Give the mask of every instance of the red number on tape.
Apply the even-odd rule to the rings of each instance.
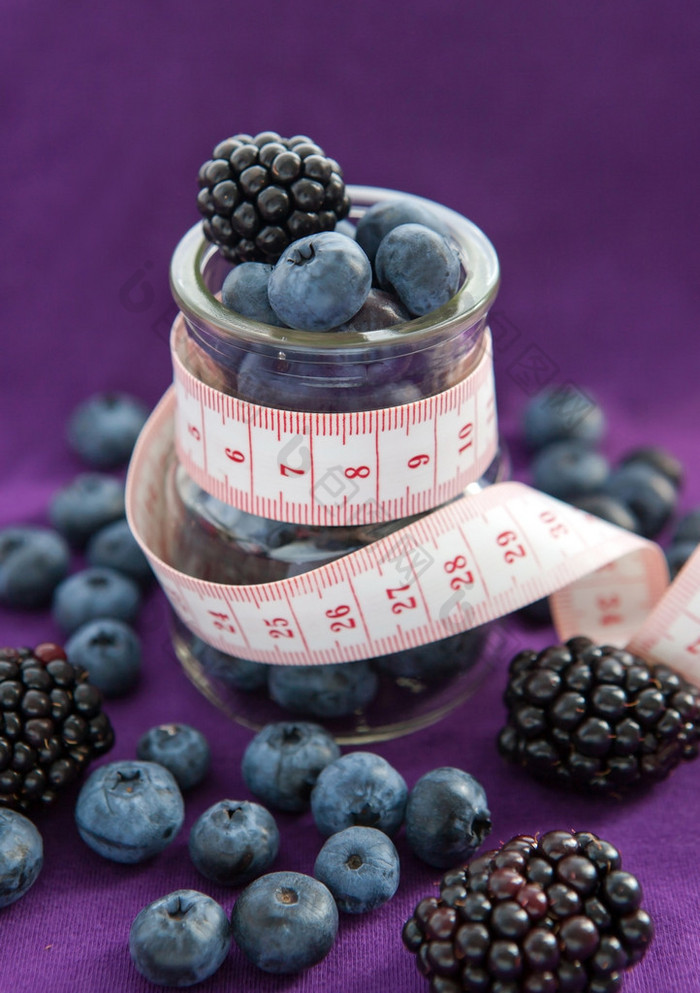
[[[245,461],[245,455],[241,451],[237,450],[233,450],[227,447],[225,451],[227,458],[236,463],[241,463]]]
[[[511,564],[516,560],[525,556],[527,552],[521,543],[513,544],[517,542],[517,535],[512,531],[508,530],[499,534],[496,540],[499,545],[503,547],[507,545],[512,545],[513,547],[507,549],[504,553],[504,558],[507,563]]]
[[[283,618],[278,617],[271,620],[265,620],[264,622],[270,629],[268,633],[273,638],[287,637],[289,638],[293,637],[293,632],[289,627],[289,621]]]
[[[398,601],[397,597],[410,588],[410,583],[400,587],[387,589],[386,594],[390,600],[396,600],[397,602],[393,603],[391,609],[394,614],[399,614],[406,610],[416,608],[416,599],[412,596],[407,597],[406,600]]]
[[[471,438],[473,430],[473,422],[469,422],[460,429],[458,436],[460,440],[465,441],[465,444],[458,449],[460,454],[469,448],[473,442]]]
[[[414,456],[407,461],[407,466],[412,469],[419,467],[419,466],[428,464],[430,460],[430,456],[424,453]]]
[[[199,430],[196,426],[192,424],[188,424],[188,431],[195,440],[200,441],[201,439],[201,435]]]
[[[283,476],[288,476],[291,474],[299,475],[303,475],[306,470],[302,468],[301,469],[293,468],[284,464],[280,464],[280,471]]]
[[[370,474],[370,468],[367,466],[360,466],[358,467],[349,467],[344,470],[344,475],[348,478],[367,478]]]
[[[344,629],[351,629],[356,627],[355,621],[352,617],[348,617],[351,608],[347,605],[341,605],[334,609],[329,609],[325,611],[327,618],[344,618],[344,620],[335,620],[331,623],[330,628],[332,632],[336,633]]]

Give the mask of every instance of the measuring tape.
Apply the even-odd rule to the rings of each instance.
[[[549,594],[556,627],[562,640],[582,632],[600,643],[625,645],[654,660],[666,662],[700,684],[700,552],[695,554],[669,589],[665,558],[659,546],[517,482],[500,483],[454,501],[382,539],[309,572],[277,582],[235,586],[212,583],[180,573],[163,559],[165,516],[164,478],[175,455],[175,390],[171,387],[154,411],[137,442],[127,478],[127,517],[177,615],[192,632],[224,653],[273,664],[309,665],[359,660],[426,644],[496,619]]]
[[[490,332],[485,332],[485,344],[474,370],[458,384],[437,395],[395,407],[352,413],[297,413],[249,403],[209,387],[191,374],[178,355],[175,343],[184,333],[182,314],[174,324],[171,347],[176,397],[175,442],[176,455],[188,474],[201,488],[221,501],[254,515],[288,522],[322,526],[359,525],[415,516],[457,497],[471,483],[482,477],[496,456],[499,447]]]

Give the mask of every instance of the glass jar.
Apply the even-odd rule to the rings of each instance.
[[[451,300],[427,316],[368,331],[301,331],[263,325],[224,308],[217,296],[230,267],[196,224],[176,247],[171,266],[171,289],[184,318],[175,322],[172,347],[189,372],[209,386],[252,403],[296,411],[343,412],[375,409],[413,402],[453,387],[473,370],[487,348],[487,312],[498,291],[499,271],[495,250],[480,230],[459,214],[422,198],[410,198],[434,211],[459,255],[463,267],[461,287]],[[483,628],[461,633],[436,643],[372,659],[325,666],[268,665],[226,655],[201,641],[174,615],[173,640],[178,657],[194,683],[231,717],[255,730],[270,721],[301,718],[322,722],[343,742],[375,740],[402,734],[434,722],[471,693],[489,667],[489,631]],[[195,578],[232,585],[270,582],[303,573],[377,540],[410,523],[408,518],[351,526],[314,526],[264,519],[221,502],[194,483],[173,455],[166,476],[165,557],[171,566]],[[408,196],[379,188],[349,187],[352,205],[349,221],[355,223],[372,204]],[[471,493],[505,476],[505,459],[500,452],[482,478],[466,488]],[[291,447],[285,460],[300,465],[305,454]]]

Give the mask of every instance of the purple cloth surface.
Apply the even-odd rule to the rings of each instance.
[[[216,0],[90,5],[6,0],[1,40],[3,253],[1,272],[0,525],[45,521],[48,497],[82,468],[65,444],[62,426],[75,403],[98,389],[124,389],[154,405],[170,381],[167,333],[175,310],[168,291],[168,262],[178,238],[198,219],[194,203],[196,170],[218,140],[237,131],[307,132],[342,164],[347,182],[392,187],[434,198],[472,218],[492,239],[501,257],[503,287],[495,308],[497,390],[503,434],[512,443],[516,477],[528,480],[516,422],[528,394],[522,383],[522,354],[538,354],[553,381],[571,381],[599,397],[611,422],[604,450],[612,460],[631,446],[653,442],[669,448],[688,468],[681,509],[700,504],[697,319],[700,308],[697,208],[700,12],[688,4],[506,2],[490,4],[450,0],[404,5],[321,3],[249,6]],[[210,778],[187,796],[185,829],[166,851],[145,865],[123,866],[100,860],[78,837],[71,814],[78,787],[35,819],[45,841],[45,869],[27,897],[1,912],[0,993],[143,991],[155,989],[135,972],[128,955],[128,928],[142,906],[177,887],[203,888],[230,910],[236,894],[203,881],[187,858],[188,829],[204,808],[224,797],[248,798],[239,762],[251,732],[229,722],[193,688],[172,656],[163,595],[153,591],[139,621],[146,663],[138,691],[107,706],[118,736],[108,760],[133,757],[137,738],[154,723],[183,720],[207,732],[214,756]],[[490,797],[494,844],[518,833],[561,827],[594,830],[621,848],[625,867],[639,876],[658,931],[652,950],[624,983],[628,993],[700,992],[700,876],[696,846],[700,807],[697,766],[687,765],[647,795],[617,803],[569,797],[537,785],[503,765],[493,743],[502,720],[503,663],[474,697],[436,727],[374,747],[413,782],[435,765],[461,765],[481,779]],[[413,858],[401,833],[402,883],[395,899],[368,917],[342,918],[338,941],[324,963],[297,977],[275,978],[256,971],[236,948],[203,990],[419,993],[428,987],[400,943],[400,928],[420,897],[433,893],[440,874]],[[279,816],[282,845],[276,867],[311,872],[321,840],[309,816]],[[62,637],[47,613],[23,614],[0,612],[0,643],[29,645]],[[514,633],[513,649],[553,641],[552,630]]]

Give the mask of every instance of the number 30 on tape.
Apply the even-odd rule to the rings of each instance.
[[[310,572],[274,583],[233,586],[208,582],[180,573],[164,560],[161,529],[164,522],[163,483],[167,465],[174,457],[175,394],[171,387],[152,415],[136,445],[127,481],[127,514],[131,525],[176,613],[195,634],[225,653],[274,664],[317,664],[357,660],[429,643],[505,615],[534,600],[550,595],[554,621],[561,638],[583,633],[600,642],[624,645],[679,669],[696,682],[700,681],[700,553],[693,558],[667,593],[668,571],[659,546],[516,482],[501,483],[449,503],[387,537]]]

